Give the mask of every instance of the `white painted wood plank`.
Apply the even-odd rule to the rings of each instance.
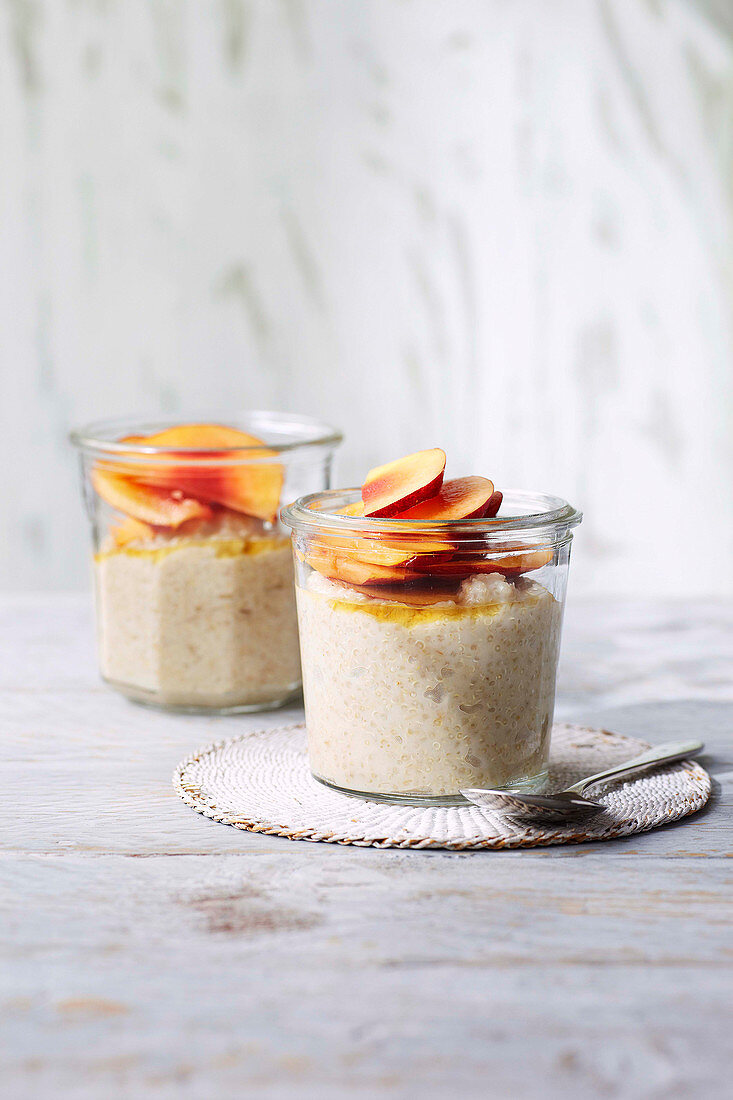
[[[733,690],[723,675],[733,606],[571,604],[559,701],[561,715],[655,740],[695,733],[709,742],[706,761],[717,782],[713,804],[694,819],[621,842],[537,851],[466,853],[372,851],[254,836],[214,824],[183,807],[169,785],[172,768],[194,746],[253,727],[297,719],[299,710],[258,717],[207,720],[166,715],[133,706],[100,686],[94,668],[86,599],[0,597],[0,734],[7,776],[0,813],[0,1041],[5,1088],[11,1097],[207,1097],[214,1094],[260,1097],[442,1097],[458,1088],[467,1096],[578,1097],[601,1094],[626,1100],[714,1094],[730,1070],[727,1039],[733,957],[730,951],[732,819],[730,734]]]
[[[5,992],[4,1083],[14,1097],[16,1084],[45,1096],[52,1083],[64,1095],[179,1095],[314,1096],[436,1097],[458,1088],[470,1096],[535,1097],[541,1081],[543,1096],[714,1096],[725,1073],[732,963],[729,946],[720,940],[732,916],[731,871],[702,887],[700,860],[664,861],[598,862],[590,875],[587,860],[512,862],[436,853],[426,860],[395,852],[338,851],[303,845],[297,860],[282,852],[231,860],[217,858],[15,857],[0,862],[6,885],[2,978]]]

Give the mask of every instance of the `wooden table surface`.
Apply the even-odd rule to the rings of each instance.
[[[5,596],[0,604],[0,715],[6,779],[2,801],[0,910],[2,1095],[10,1098],[91,1097],[421,1098],[426,1097],[707,1097],[723,1094],[731,1067],[731,834],[733,605],[578,603],[568,609],[557,716],[658,741],[694,734],[709,745],[703,762],[716,780],[711,805],[697,816],[645,835],[595,845],[524,851],[458,853],[360,849],[250,835],[211,822],[184,807],[170,787],[178,759],[204,743],[253,727],[294,721],[295,709],[255,718],[207,719],[171,716],[131,705],[102,686],[95,672],[88,601],[80,596]]]

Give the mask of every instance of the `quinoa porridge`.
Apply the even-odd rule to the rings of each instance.
[[[94,558],[100,660],[103,677],[129,694],[168,705],[222,707],[260,704],[295,691],[301,682],[291,551],[284,537],[254,533],[244,517],[238,524],[229,519],[217,529],[211,524],[189,536],[159,534],[156,538],[105,549]]]
[[[541,584],[522,578],[513,583],[497,573],[466,578],[451,601],[420,607],[374,598],[313,573],[297,594],[303,651],[309,655],[304,668],[310,762],[315,775],[337,786],[361,792],[450,795],[463,787],[500,786],[545,772],[554,700],[555,674],[562,607]]]

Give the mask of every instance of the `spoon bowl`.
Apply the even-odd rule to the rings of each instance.
[[[529,794],[507,790],[481,789],[463,789],[460,793],[470,802],[481,808],[501,813],[512,818],[530,821],[543,821],[568,822],[604,810],[603,804],[584,797],[584,791],[590,786],[618,777],[642,770],[657,764],[681,761],[693,756],[704,748],[703,743],[698,741],[669,742],[653,748],[625,762],[580,780],[564,790],[551,795]]]
[[[510,791],[471,789],[466,789],[459,792],[466,798],[480,808],[514,817],[530,817],[535,820],[569,821],[604,810],[603,804],[570,792],[561,792],[550,796],[514,793]]]

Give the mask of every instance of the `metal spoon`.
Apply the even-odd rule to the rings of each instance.
[[[480,808],[501,812],[509,816],[528,820],[559,821],[569,821],[603,809],[602,803],[583,797],[583,792],[591,785],[658,764],[684,760],[700,752],[704,746],[700,741],[667,742],[652,748],[630,760],[583,779],[560,792],[548,796],[522,793],[518,791],[481,789],[463,789],[460,794]]]

